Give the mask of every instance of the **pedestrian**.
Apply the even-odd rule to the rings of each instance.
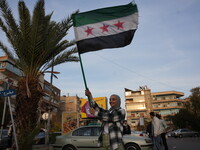
[[[166,132],[167,126],[164,120],[163,121],[160,114],[156,114],[156,116],[159,120],[160,118],[161,126],[161,132],[162,130],[161,136],[163,144],[165,148],[165,150],[168,150],[168,147],[166,139],[166,134],[167,130]]]
[[[110,109],[108,110],[106,110],[98,106],[98,105],[93,99],[91,92],[90,92],[89,89],[85,90],[85,94],[90,100],[91,105],[90,112],[90,113],[95,115],[98,119],[102,121],[101,132],[99,140],[102,144],[103,148],[103,150],[124,150],[124,146],[122,138],[123,134],[123,122],[125,119],[125,114],[126,114],[124,109],[120,107],[121,103],[121,100],[119,96],[115,94],[111,95],[109,101],[110,105]]]
[[[153,138],[152,127],[152,122],[150,121],[147,126],[146,130],[146,134],[148,134],[149,138],[151,138],[153,142]]]
[[[124,120],[123,125],[123,135],[126,134],[131,134],[131,129],[127,122],[127,120]]]
[[[150,112],[150,116],[152,119],[152,124],[153,142],[156,150],[164,150],[163,143],[162,145],[161,132],[162,134],[161,129],[161,125],[160,120],[156,117],[154,112]]]

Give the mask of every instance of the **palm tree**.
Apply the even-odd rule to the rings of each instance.
[[[17,23],[13,16],[12,12],[7,3],[6,0],[0,0],[0,9],[1,13],[0,22],[0,27],[5,34],[8,40],[12,47],[11,51],[4,43],[0,41],[0,48],[14,61],[16,66],[20,69],[23,74],[18,81],[18,85],[16,95],[16,106],[15,110],[16,114],[16,121],[18,134],[19,144],[19,150],[25,150],[30,149],[30,145],[28,145],[32,143],[26,141],[28,135],[32,135],[31,134],[37,126],[38,114],[38,108],[39,102],[44,93],[41,87],[39,78],[41,74],[45,73],[48,69],[59,64],[67,62],[78,62],[79,60],[76,55],[77,51],[75,47],[75,40],[69,41],[62,39],[67,35],[67,31],[72,27],[72,13],[68,18],[63,20],[60,22],[51,21],[52,13],[45,16],[44,0],[38,0],[35,6],[33,12],[32,17],[27,7],[23,1],[18,1],[19,22]]]

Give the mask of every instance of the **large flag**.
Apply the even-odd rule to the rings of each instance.
[[[78,49],[79,53],[81,54],[86,52],[95,51],[107,48],[114,48],[123,47],[130,44],[133,38],[133,37],[138,25],[138,12],[137,5],[134,3],[128,3],[130,4],[118,6],[99,9],[94,10],[73,15],[73,20],[75,36]]]
[[[90,109],[89,101],[88,101],[82,106],[81,111],[82,112],[87,114],[85,115],[89,118],[96,117],[94,115],[90,113],[89,109]]]

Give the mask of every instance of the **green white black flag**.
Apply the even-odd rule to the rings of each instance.
[[[73,15],[73,20],[75,36],[79,53],[81,54],[86,52],[95,51],[107,48],[112,48],[123,47],[130,44],[133,38],[135,32],[138,26],[138,12],[137,5],[134,3],[128,3],[130,4],[118,6],[99,9],[94,10]]]

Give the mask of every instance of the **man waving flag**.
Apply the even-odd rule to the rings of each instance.
[[[133,37],[138,25],[138,12],[137,5],[134,3],[128,3],[130,4],[118,6],[99,9],[94,10],[73,15],[73,20],[75,36],[78,49],[80,55],[81,54],[87,52],[95,51],[107,48],[114,48],[123,47],[130,44],[133,38]]]

